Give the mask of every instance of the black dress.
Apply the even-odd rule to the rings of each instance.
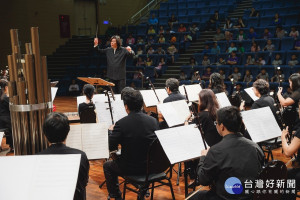
[[[215,124],[214,126],[214,121],[212,117],[210,115],[208,111],[201,111],[198,115],[200,123],[201,123],[203,132],[204,132],[204,137],[206,142],[210,147],[216,144],[222,140],[222,138],[219,134],[217,130]]]
[[[7,135],[6,143],[9,144],[10,147],[13,148],[12,130],[11,125],[11,120],[9,106],[9,98],[4,93],[4,98],[1,100],[0,98],[0,128],[2,129],[6,129],[8,130],[4,133]]]
[[[81,123],[96,123],[97,120],[95,110],[95,104],[94,104],[91,102],[87,104],[88,103],[82,102],[84,103],[79,104],[78,111]]]

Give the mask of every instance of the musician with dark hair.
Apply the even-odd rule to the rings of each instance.
[[[129,46],[125,48],[123,46],[122,48],[121,40],[119,36],[112,36],[110,40],[111,47],[109,47],[105,49],[101,49],[98,45],[98,38],[94,38],[94,46],[98,51],[100,53],[106,54],[107,60],[107,76],[115,85],[114,89],[116,93],[120,93],[122,89],[126,86],[126,58],[129,56],[133,56],[134,54],[133,50]]]
[[[95,88],[94,86],[90,84],[86,84],[83,88],[83,93],[84,93],[86,97],[86,101],[82,103],[79,104],[78,111],[81,123],[96,123],[97,121],[97,117],[95,109],[95,105],[92,100],[93,96],[94,96]]]
[[[7,132],[4,133],[7,134],[6,142],[10,147],[12,152],[13,150],[13,144],[12,133],[11,120],[9,106],[9,96],[8,85],[8,81],[4,79],[0,80],[0,128],[5,129],[3,128],[7,129]]]
[[[285,99],[282,95],[282,87],[279,87],[277,94],[279,102],[280,102],[281,106],[288,107],[284,109],[283,115],[283,120],[285,121],[286,125],[290,127],[290,130],[293,130],[296,123],[299,122],[299,115],[297,111],[296,111],[300,98],[300,74],[298,73],[294,73],[289,77],[289,81],[290,87],[292,90],[292,94],[288,97]]]
[[[242,136],[239,132],[242,122],[242,118],[239,111],[236,107],[231,106],[222,108],[217,111],[216,123],[216,129],[223,138],[220,142],[211,147],[210,149],[202,151],[197,171],[199,184],[204,186],[211,185],[211,191],[203,190],[198,192],[189,199],[194,200],[211,199],[218,200],[249,199],[250,196],[245,194],[242,188],[239,190],[237,189],[235,194],[230,194],[226,191],[226,187],[232,187],[234,184],[239,184],[236,179],[232,182],[228,178],[236,178],[240,180],[242,187],[244,182],[248,180],[254,181],[258,176],[263,164],[264,159],[264,155],[260,147],[255,143]],[[230,182],[229,184],[225,184],[225,182]],[[232,192],[232,188],[229,188]]]
[[[121,155],[115,160],[105,162],[103,166],[108,191],[110,198],[121,199],[121,192],[119,189],[118,180],[118,176],[127,175],[141,175],[146,174],[146,168],[147,154],[149,146],[156,138],[155,131],[159,129],[158,123],[156,119],[141,112],[143,105],[143,98],[140,92],[136,90],[129,90],[124,92],[123,99],[125,108],[128,115],[116,122],[115,126],[113,128],[112,133],[109,134],[109,147],[110,151],[118,150],[118,145],[120,144],[122,148]]]
[[[86,153],[80,150],[68,147],[65,144],[66,139],[70,130],[69,122],[67,116],[61,113],[54,112],[49,114],[46,118],[43,125],[43,131],[48,141],[52,145],[46,149],[38,153],[39,155],[58,154],[80,154],[81,156],[77,182],[76,188],[73,200],[86,200],[86,187],[88,183],[89,175],[89,162],[87,158]]]
[[[225,87],[224,82],[221,75],[218,73],[213,73],[210,75],[209,84],[209,89],[211,89],[215,94],[218,93],[225,92]]]
[[[164,103],[180,100],[184,100],[185,98],[185,96],[179,93],[179,81],[177,79],[173,78],[170,78],[166,80],[166,89],[169,96],[163,100],[163,104]]]
[[[279,126],[281,126],[281,123],[279,118],[277,114],[276,115],[277,109],[275,106],[275,102],[274,99],[270,96],[268,95],[269,91],[269,83],[263,79],[257,79],[253,84],[253,89],[254,93],[259,99],[255,101],[254,102],[251,107],[251,109],[263,108],[264,107],[270,107],[271,110]],[[244,110],[245,103],[243,101],[240,106],[240,110]]]

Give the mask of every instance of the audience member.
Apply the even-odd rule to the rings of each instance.
[[[165,61],[164,57],[161,57],[160,60],[159,64],[157,64],[159,65],[154,68],[156,78],[158,78],[158,76],[161,71],[163,66],[166,64]]]
[[[206,44],[205,43],[204,48],[202,52],[204,54],[211,53],[211,50],[208,44]]]
[[[243,54],[245,52],[245,48],[244,48],[242,43],[239,43],[238,52]]]
[[[193,23],[193,24],[189,29],[191,33],[191,35],[193,39],[193,41],[196,41],[197,37],[197,33],[199,32],[199,29],[195,23]]]
[[[216,33],[214,36],[213,40],[216,41],[220,41],[225,39],[225,37],[223,33],[221,33],[221,29],[219,28],[217,28]]]
[[[292,26],[291,29],[291,33],[290,31],[289,37],[293,37],[296,41],[298,39],[299,35],[298,29],[297,31],[295,26]]]
[[[238,36],[237,34],[237,39],[238,41],[242,41],[247,39],[243,29],[240,29],[239,32]]]
[[[242,17],[239,17],[237,21],[237,22],[233,28],[240,29],[241,28],[245,28],[246,27],[243,21]]]
[[[230,46],[227,50],[226,53],[230,53],[229,54],[234,51],[237,51],[237,49],[234,42],[231,42]]]
[[[251,56],[253,55],[247,55],[247,57],[246,61],[245,66],[252,65],[256,64],[255,63],[255,59]]]
[[[284,82],[285,78],[285,77],[281,69],[276,69],[276,74],[271,78],[271,82],[274,82],[279,83]]]
[[[267,27],[266,29],[265,27],[263,35],[263,39],[268,40],[272,37],[272,35]]]
[[[232,39],[233,41],[233,33],[232,32],[227,30],[226,32],[225,30],[225,40],[229,43]]]
[[[140,68],[134,73],[133,78],[135,80],[141,80],[143,76],[142,77],[143,69]]]
[[[163,34],[161,32],[160,36],[159,34],[158,43],[162,44],[160,43],[165,43],[165,38]]]
[[[216,64],[217,66],[226,65],[226,61],[222,58],[224,57],[220,57],[217,63]]]
[[[281,39],[285,37],[286,33],[286,32],[280,24],[278,27],[277,25],[275,36],[276,34],[276,37]]]
[[[172,44],[176,43],[177,39],[175,35],[176,34],[172,34],[170,38],[170,43]]]
[[[165,34],[165,31],[163,26],[161,24],[159,28],[158,34]]]
[[[190,57],[189,64],[189,65],[193,67],[198,65],[198,64],[194,57]]]
[[[263,51],[267,51],[270,52],[270,56],[272,52],[276,50],[275,49],[274,43],[273,45],[271,40],[267,40],[267,43],[263,50]]]
[[[262,56],[259,56],[259,57],[255,64],[261,66],[265,65],[266,63]]]
[[[230,56],[229,57],[227,61],[227,64],[232,65],[237,65],[238,63],[238,58],[235,51],[232,51]]]
[[[231,75],[230,74],[228,78],[235,83],[239,81],[242,77],[240,71],[239,73],[239,68],[238,67],[234,67],[233,73]]]
[[[145,52],[143,51],[141,46],[139,46],[137,51],[134,57],[136,59]]]
[[[175,55],[178,51],[174,44],[171,44],[170,48],[169,46],[167,51],[170,56],[171,54],[171,62],[174,63],[175,61]]]
[[[178,28],[178,32],[186,32],[187,31],[185,26],[183,26],[185,25],[181,23]]]
[[[147,33],[150,34],[156,34],[156,32],[153,26],[154,25],[150,25],[150,26]]]
[[[281,25],[282,21],[281,22],[281,18],[280,18],[278,13],[275,13],[275,15],[272,21],[271,25],[276,26]]]
[[[249,17],[259,17],[259,12],[255,10],[254,6],[252,9],[251,7],[251,11]]]
[[[154,13],[153,13],[151,18],[148,20],[148,24],[150,25],[154,25],[158,24],[158,19],[156,18]]]
[[[73,148],[71,148],[65,145],[66,139],[70,130],[69,122],[67,116],[61,113],[54,112],[47,115],[43,125],[43,132],[47,139],[50,144],[48,148],[38,153],[40,155],[44,155],[51,154],[49,155],[58,154],[77,154],[81,155],[78,175],[75,192],[74,197],[75,200],[82,200],[86,199],[86,187],[88,183],[89,175],[89,171],[90,165],[86,153],[80,150]]]
[[[134,45],[135,43],[135,38],[131,35],[133,34],[129,34],[128,39],[127,37],[126,44],[129,45]]]
[[[209,66],[210,64],[210,58],[209,60],[208,55],[205,54],[203,57],[202,64],[202,66]]]
[[[225,22],[224,27],[223,29],[226,30],[233,28],[231,27],[233,26],[230,18],[227,18]]]
[[[281,64],[282,66],[282,62],[280,54],[276,54],[275,57],[275,58],[272,63],[273,66],[275,67],[279,67]]]
[[[257,75],[256,79],[262,79],[268,82],[269,81],[269,77],[268,73],[267,73],[265,68],[262,68],[260,73]]]
[[[298,65],[299,61],[298,62],[296,54],[293,54],[291,57],[291,59],[288,63],[289,66],[293,66]]]
[[[255,41],[253,41],[252,44],[251,48],[251,52],[258,52],[262,50],[260,48]]]
[[[144,44],[145,43],[142,37],[140,36],[138,36],[137,44]]]
[[[138,62],[137,60],[136,66],[141,67],[145,67],[146,65],[145,61],[141,58],[143,57],[138,57]]]
[[[155,54],[161,55],[165,55],[166,53],[164,49],[162,49],[162,46],[158,46],[158,48],[155,52]]]
[[[147,52],[147,55],[151,55],[154,54],[155,51],[152,46],[150,46]]]
[[[300,50],[300,40],[298,40],[297,42],[296,40],[295,46],[295,50]]]
[[[182,70],[180,73],[179,79],[182,80],[186,80],[187,78],[187,74],[185,74]]]
[[[198,71],[194,71],[192,77],[191,78],[191,82],[194,83],[199,83],[201,80],[200,76]]]
[[[225,73],[223,69],[219,69],[219,72],[221,79],[225,80],[226,76],[225,77]]]
[[[257,35],[254,29],[254,27],[250,27],[248,37],[248,39],[252,40],[257,39],[258,36]]]
[[[79,96],[80,92],[79,86],[74,79],[73,81],[72,79],[72,82],[70,86],[69,87],[69,95],[72,96]]]
[[[172,29],[174,24],[178,22],[174,14],[172,14],[168,21],[168,26],[169,24],[170,29]]]
[[[212,68],[208,66],[208,68],[207,66],[203,74],[202,78],[204,81],[208,81],[209,80],[212,73],[211,69]]]
[[[243,82],[248,82],[246,83],[252,82],[253,78],[252,74],[251,76],[251,71],[250,70],[246,70],[245,72],[245,76],[244,77]]]
[[[148,67],[153,66],[153,62],[151,58],[149,57],[147,57],[146,62],[146,67]]]
[[[211,18],[207,21],[206,26],[206,30],[214,30],[212,31],[216,30],[217,26],[218,28],[219,22],[219,12],[217,11],[215,11],[214,15],[210,17]]]
[[[211,53],[215,54],[219,54],[220,52],[220,48],[217,43],[218,42],[214,42],[214,44],[212,48],[211,49]]]

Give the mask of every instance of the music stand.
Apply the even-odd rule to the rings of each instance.
[[[83,77],[78,77],[76,78],[92,85],[94,85],[99,86],[97,85],[104,86],[115,86],[115,84],[107,81],[100,78],[95,78],[87,77],[89,78]]]

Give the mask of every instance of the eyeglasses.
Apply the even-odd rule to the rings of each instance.
[[[217,121],[214,121],[214,125],[216,126],[218,124]]]

